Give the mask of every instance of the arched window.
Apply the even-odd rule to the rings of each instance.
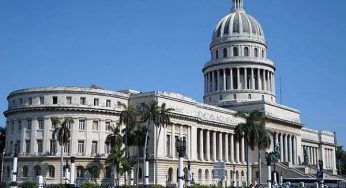
[[[205,171],[205,180],[207,181],[209,178],[209,170],[207,168]]]
[[[233,95],[234,99],[237,99],[237,95],[235,94]]]
[[[52,166],[48,166],[48,177],[53,178],[55,177],[55,167],[51,165]]]
[[[241,176],[243,177],[245,175],[243,170],[242,172],[241,170]]]
[[[137,178],[142,179],[143,177],[143,172],[141,166],[138,171],[139,177]]]
[[[254,56],[257,57],[258,57],[258,49],[256,47],[254,50]]]
[[[246,47],[244,49],[244,56],[249,56],[249,49],[250,48]]]
[[[265,98],[263,94],[262,96],[262,100],[265,100]]]
[[[252,97],[250,93],[248,96],[248,99],[252,99]]]
[[[239,48],[235,47],[233,49],[233,56],[236,57],[238,56],[238,49]]]
[[[262,58],[265,58],[265,52],[266,51],[262,50]]]
[[[41,167],[39,165],[35,165],[37,166],[34,166],[34,173],[35,177],[39,175],[41,175]]]
[[[239,177],[239,171],[236,171],[236,178],[238,181]]]
[[[77,169],[77,178],[83,178],[84,176],[84,167],[82,166],[78,166]]]
[[[223,51],[223,57],[226,58],[228,54],[228,52],[226,48],[224,48]]]
[[[108,178],[112,178],[112,168],[109,166],[108,165],[105,169],[105,177]]]
[[[216,50],[215,53],[215,58],[218,59],[219,59],[218,50]]]
[[[28,167],[27,166],[23,166],[23,177],[28,177]]]
[[[167,180],[168,182],[172,182],[173,176],[173,168],[169,168],[168,173]]]
[[[201,184],[202,178],[202,170],[200,168],[198,171],[198,180]]]

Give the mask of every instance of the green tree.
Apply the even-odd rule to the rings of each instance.
[[[89,178],[95,182],[97,181],[95,180],[99,177],[100,169],[103,167],[99,164],[95,163],[90,163],[85,167],[85,171],[86,173],[89,177]]]
[[[3,155],[5,147],[6,141],[6,128],[0,127],[0,154],[1,152],[0,156],[1,158],[0,160],[1,164],[0,167],[1,165],[0,181],[1,182],[2,182],[3,168],[3,160],[4,156]]]
[[[110,132],[111,132],[108,136],[107,134],[106,140],[106,144],[110,144],[112,149],[113,148],[117,146],[117,145],[121,145],[123,140],[123,138],[121,134],[121,129],[120,131],[119,125],[117,126],[112,125],[110,128]]]
[[[338,169],[338,174],[340,175],[344,175],[346,171],[346,153],[343,149],[343,146],[337,146],[336,149],[336,158],[338,165],[337,163]]]
[[[119,180],[120,170],[120,166],[128,160],[126,157],[124,157],[125,154],[127,149],[122,147],[121,144],[115,145],[112,149],[106,160],[106,163],[112,165],[113,169],[113,185],[117,187],[119,187]]]
[[[246,156],[247,164],[247,185],[251,184],[250,183],[250,174],[249,153],[249,149],[253,150],[257,147],[258,147],[262,141],[264,146],[264,139],[263,141],[260,137],[260,131],[262,126],[265,130],[264,125],[265,117],[263,113],[259,111],[253,111],[249,113],[241,112],[239,112],[235,115],[242,118],[244,118],[245,122],[238,124],[235,129],[235,140],[239,142],[243,139],[244,139]],[[270,137],[269,139],[269,146],[270,144]],[[267,139],[266,142],[268,141]]]
[[[259,138],[258,141],[258,147],[257,145],[258,151],[258,156],[259,174],[259,184],[261,184],[261,178],[262,174],[261,169],[262,171],[261,158],[261,150],[265,150],[269,148],[271,144],[271,133],[266,129],[264,125],[260,125],[259,127],[258,125],[258,130],[257,130]]]
[[[53,131],[52,136],[53,140],[56,141],[56,139],[61,147],[61,152],[60,171],[60,182],[62,185],[63,181],[63,168],[64,148],[65,146],[69,141],[71,134],[69,128],[69,126],[73,124],[74,122],[72,118],[70,117],[66,117],[62,123],[60,121],[58,118],[52,118],[52,124],[59,126]]]

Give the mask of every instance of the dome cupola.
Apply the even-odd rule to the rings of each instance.
[[[263,29],[257,20],[251,16],[247,14],[244,8],[243,0],[233,0],[233,7],[230,13],[221,19],[214,30],[211,45],[210,43],[211,60],[205,64],[203,70],[205,82],[204,101],[208,104],[225,107],[229,104],[240,102],[264,100],[265,101],[275,102],[275,67],[272,61],[267,58],[267,44],[265,40]]]

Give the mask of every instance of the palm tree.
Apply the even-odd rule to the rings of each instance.
[[[169,113],[175,110],[172,108],[166,108],[166,104],[164,102],[159,108],[157,119],[156,131],[158,129],[159,129],[158,133],[156,136],[156,141],[155,158],[155,184],[157,184],[158,165],[158,147],[161,130],[163,128],[164,128],[168,127],[166,126],[171,124]]]
[[[69,141],[71,134],[69,128],[70,125],[74,123],[73,119],[70,117],[66,117],[63,122],[62,122],[60,127],[58,127],[53,131],[52,135],[52,139],[55,141],[57,137],[57,140],[58,142],[61,147],[61,153],[60,170],[60,182],[62,185],[63,181],[63,163],[64,151],[64,147]],[[59,125],[60,123],[59,119],[57,118],[52,118],[52,124]]]
[[[4,152],[6,139],[6,128],[0,127],[0,154],[1,160],[0,158],[1,166],[0,164],[1,169],[0,178],[0,182],[2,182],[3,168],[3,160],[4,154],[3,156]]]
[[[262,169],[261,162],[261,150],[265,150],[269,148],[271,144],[271,139],[270,137],[271,133],[263,126],[265,125],[260,125],[257,130],[258,132],[259,137],[258,144],[257,149],[258,147],[258,156],[259,174],[259,184],[261,184],[261,174],[262,176],[261,169]]]
[[[261,132],[259,131],[260,127],[264,125],[265,117],[263,113],[259,111],[253,111],[249,113],[241,112],[237,112],[236,116],[244,118],[245,122],[246,123],[241,123],[236,126],[235,131],[235,140],[239,142],[243,139],[244,139],[246,156],[247,164],[247,185],[251,184],[250,183],[250,173],[249,154],[249,149],[254,150],[257,146],[258,148],[261,139],[259,133]]]
[[[126,148],[122,148],[121,144],[117,144],[112,149],[106,160],[106,163],[111,164],[113,167],[113,175],[114,177],[113,182],[113,186],[119,187],[119,182],[120,166],[121,164],[126,162],[127,158],[123,156],[125,154],[127,149]]]
[[[145,103],[142,103],[143,110],[141,119],[143,122],[147,122],[147,128],[145,137],[144,148],[144,165],[147,157],[146,154],[148,138],[149,127],[152,123],[156,128],[156,125],[158,125],[158,123],[159,107],[157,101],[154,101],[149,105]],[[156,183],[156,179],[155,177],[155,181]],[[156,173],[155,176],[156,178]]]
[[[110,132],[111,132],[106,138],[106,143],[111,145],[111,148],[113,148],[117,146],[117,145],[121,145],[122,144],[122,140],[123,140],[119,126],[114,126],[114,125],[110,127]]]
[[[86,166],[85,171],[89,176],[92,181],[96,182],[96,180],[99,176],[100,170],[102,167],[100,164],[90,163]]]

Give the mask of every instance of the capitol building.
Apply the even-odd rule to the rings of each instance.
[[[225,162],[226,183],[230,185],[233,180],[238,185],[246,184],[246,161],[244,141],[236,142],[233,129],[244,120],[234,115],[240,111],[250,112],[256,110],[264,112],[266,116],[265,126],[271,133],[272,146],[266,151],[273,151],[275,143],[280,143],[281,158],[275,169],[286,178],[316,178],[319,160],[323,160],[326,178],[333,178],[337,177],[336,164],[336,134],[329,131],[308,129],[304,127],[299,110],[276,103],[275,87],[275,64],[267,55],[268,47],[264,31],[259,22],[245,11],[242,0],[233,0],[233,7],[229,13],[217,23],[209,47],[212,57],[201,67],[204,77],[204,104],[195,100],[177,93],[159,92],[139,92],[134,90],[112,91],[93,86],[89,88],[75,87],[49,87],[24,89],[11,92],[8,96],[8,108],[4,113],[6,120],[6,139],[5,160],[3,166],[3,180],[7,182],[11,180],[12,163],[14,151],[19,151],[17,181],[22,182],[35,178],[37,174],[42,174],[46,183],[60,183],[60,146],[53,143],[52,134],[55,127],[51,120],[56,118],[73,117],[74,123],[70,125],[71,135],[70,142],[65,149],[65,157],[76,156],[76,178],[81,180],[85,179],[83,171],[89,163],[98,162],[103,165],[98,181],[105,184],[113,181],[105,161],[109,152],[109,147],[105,141],[110,126],[118,123],[120,111],[124,110],[121,104],[137,106],[144,102],[149,103],[156,100],[159,104],[166,103],[167,108],[174,108],[170,118],[173,124],[162,130],[157,147],[152,138],[149,142],[150,183],[154,183],[154,149],[158,148],[158,183],[164,185],[177,184],[178,159],[175,149],[175,141],[181,137],[186,140],[187,145],[184,165],[187,167],[187,161],[191,161],[191,170],[195,184],[211,185],[217,181],[213,178],[213,163],[218,162]],[[262,158],[262,178],[258,172],[257,149],[249,153],[250,157],[251,182],[266,182],[266,161]],[[304,149],[309,157],[309,171],[304,164]],[[142,184],[143,176],[140,172],[138,184]],[[149,132],[154,138],[155,131]],[[138,171],[142,172],[143,163]]]

